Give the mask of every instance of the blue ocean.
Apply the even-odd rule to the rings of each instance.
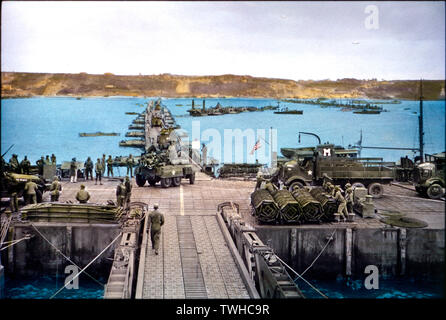
[[[223,106],[245,107],[249,106],[260,107],[270,105],[302,110],[304,115],[282,114],[274,114],[272,110],[261,112],[250,112],[210,117],[190,117],[186,111],[191,108],[192,99],[162,99],[163,105],[167,106],[178,123],[193,138],[193,127],[198,128],[200,141],[207,144],[220,139],[221,153],[210,150],[209,155],[216,158],[221,162],[253,162],[257,159],[269,161],[270,147],[280,155],[280,148],[313,146],[318,143],[317,138],[304,134],[298,142],[298,131],[316,133],[322,141],[344,146],[353,145],[359,140],[361,129],[363,137],[362,146],[414,148],[418,147],[418,121],[419,101],[403,101],[399,104],[382,104],[383,108],[389,111],[378,114],[355,114],[351,112],[342,112],[340,108],[322,108],[316,105],[288,103],[271,99],[237,98],[205,99],[206,107],[214,107],[218,102]],[[2,99],[1,118],[1,147],[2,153],[13,144],[11,151],[4,157],[8,160],[13,152],[19,155],[19,162],[25,154],[34,163],[43,155],[55,154],[58,162],[69,161],[74,157],[81,161],[90,156],[95,159],[104,154],[115,156],[132,154],[137,155],[142,151],[134,148],[120,147],[118,142],[124,139],[129,126],[136,115],[128,115],[124,112],[142,112],[149,98],[114,97],[98,98],[41,97],[21,99]],[[435,153],[445,151],[445,100],[439,101],[424,101],[424,109],[425,153]],[[381,157],[386,161],[396,161],[405,156],[414,157],[417,153],[407,150],[362,149],[361,157]],[[224,135],[238,129],[245,133],[251,130],[256,133],[254,139],[236,139],[230,140]],[[78,137],[80,132],[119,132],[121,136]],[[260,147],[254,155],[250,153],[256,141],[260,141]],[[200,108],[203,101],[195,98],[195,106]],[[271,128],[275,131],[271,145]],[[244,150],[237,157],[235,150]]]

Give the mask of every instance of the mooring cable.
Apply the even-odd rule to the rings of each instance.
[[[28,235],[20,239],[9,241],[4,242],[1,244],[9,243],[10,243],[10,244],[6,246],[1,248],[0,251],[2,251],[24,240],[26,240],[30,239],[30,236]]]
[[[61,255],[72,264],[78,268],[81,269],[81,268],[68,257],[64,254],[55,246],[36,228],[33,224],[30,225],[38,232],[41,237],[53,247],[56,251],[58,253]],[[106,286],[86,272],[85,273],[85,274],[97,283],[103,287],[105,287]]]
[[[313,289],[317,292],[322,296],[327,299],[329,298],[319,290],[305,279],[298,273],[292,268],[287,264],[279,257],[275,254],[275,257],[282,263],[287,267],[300,278],[306,283]]]
[[[336,230],[335,228],[333,232],[327,242],[318,255],[313,261],[301,274],[302,275],[304,275],[314,264],[320,256],[324,251],[328,245],[333,239],[333,235],[335,234]],[[293,280],[296,281],[297,279],[297,278]]]
[[[95,261],[114,243],[122,234],[122,233],[123,232],[119,233],[117,237],[105,248],[91,261],[78,273],[69,281],[54,294],[49,298],[51,299],[55,297],[58,294],[69,284],[77,278]]]

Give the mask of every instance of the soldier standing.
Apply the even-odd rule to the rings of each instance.
[[[102,186],[101,177],[102,179],[103,165],[100,159],[98,157],[95,167],[95,171],[96,175],[95,186],[97,183],[99,177],[100,186],[101,184]]]
[[[86,176],[86,180],[88,180],[89,175],[92,181],[93,179],[92,172],[93,168],[93,164],[94,165],[90,157],[88,157],[87,160],[84,165],[85,166]]]
[[[120,183],[117,187],[116,193],[117,199],[117,206],[120,207],[124,207],[124,205],[126,194],[126,188],[124,183],[124,179],[120,178]]]
[[[39,175],[43,175],[44,159],[43,155],[42,157],[41,155],[41,159],[37,160],[36,163],[36,164],[38,168],[38,173]]]
[[[11,195],[10,200],[10,205],[11,213],[18,212],[18,199],[17,192],[13,192]]]
[[[101,160],[102,167],[101,176],[104,176],[106,167],[106,156],[104,153]]]
[[[126,164],[127,162],[127,174],[128,176],[130,171],[130,176],[132,179],[133,175],[133,167],[135,162],[134,161],[134,157],[133,159],[132,154],[130,154],[128,158]]]
[[[9,164],[12,171],[16,173],[20,173],[20,171],[19,162],[16,154],[13,154],[10,160],[9,159]]]
[[[155,254],[158,255],[159,246],[161,231],[161,227],[163,226],[164,222],[164,217],[162,213],[158,211],[158,204],[154,204],[153,208],[154,210],[149,214],[150,224],[151,225],[150,229],[151,235],[152,249],[155,249]]]
[[[20,166],[23,174],[27,174],[29,175],[30,166],[31,164],[29,160],[28,160],[26,155],[25,155],[24,159],[21,161]]]
[[[76,158],[72,158],[72,160],[70,164],[70,180],[72,183],[76,183],[77,181],[77,167]]]
[[[49,165],[51,164],[51,159],[50,161],[49,155],[46,155],[46,157],[44,161],[44,164]]]
[[[113,160],[110,154],[109,157],[106,162],[107,164],[107,177],[111,176],[110,175],[110,173],[113,178]]]
[[[54,176],[53,181],[50,187],[51,195],[51,202],[55,202],[59,201],[60,192],[62,189],[61,183],[59,181],[57,176]]]
[[[126,193],[125,200],[125,201],[127,208],[129,204],[131,199],[131,193],[132,187],[131,182],[128,176],[126,176],[125,179],[125,191],[126,189],[125,195]]]
[[[337,213],[342,217],[343,221],[346,221],[346,217],[348,214],[346,207],[347,202],[346,201],[344,197],[342,196],[340,187],[338,186],[337,185],[334,189],[336,193],[335,194],[335,199],[339,205],[338,204],[338,209]]]
[[[27,204],[32,203],[37,204],[36,193],[38,189],[37,184],[35,183],[30,179],[27,180],[29,181],[25,184],[24,191],[27,197]]]
[[[90,196],[89,192],[85,190],[85,185],[81,184],[80,189],[76,194],[75,198],[81,203],[87,203],[90,198]]]
[[[55,165],[56,163],[56,156],[53,154],[52,153],[51,160],[51,164]]]
[[[349,213],[353,213],[353,189],[352,189],[350,184],[348,182],[345,186],[346,189],[345,198],[347,205],[347,212]]]

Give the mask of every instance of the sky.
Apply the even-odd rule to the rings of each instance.
[[[147,75],[167,73],[186,75],[212,75],[231,74],[299,80],[311,80],[348,78],[369,79],[445,79],[445,3],[441,2],[249,2],[100,2],[3,1],[1,15],[1,71],[23,72],[72,73],[86,72],[93,74],[111,73],[123,75]]]

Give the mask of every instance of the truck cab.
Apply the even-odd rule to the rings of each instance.
[[[431,155],[427,154],[425,156],[426,162],[421,163],[416,165],[413,174],[413,178],[416,191],[420,194],[428,197],[432,199],[438,199],[444,196],[445,180],[445,169],[446,163],[445,156],[445,152],[440,153]]]

